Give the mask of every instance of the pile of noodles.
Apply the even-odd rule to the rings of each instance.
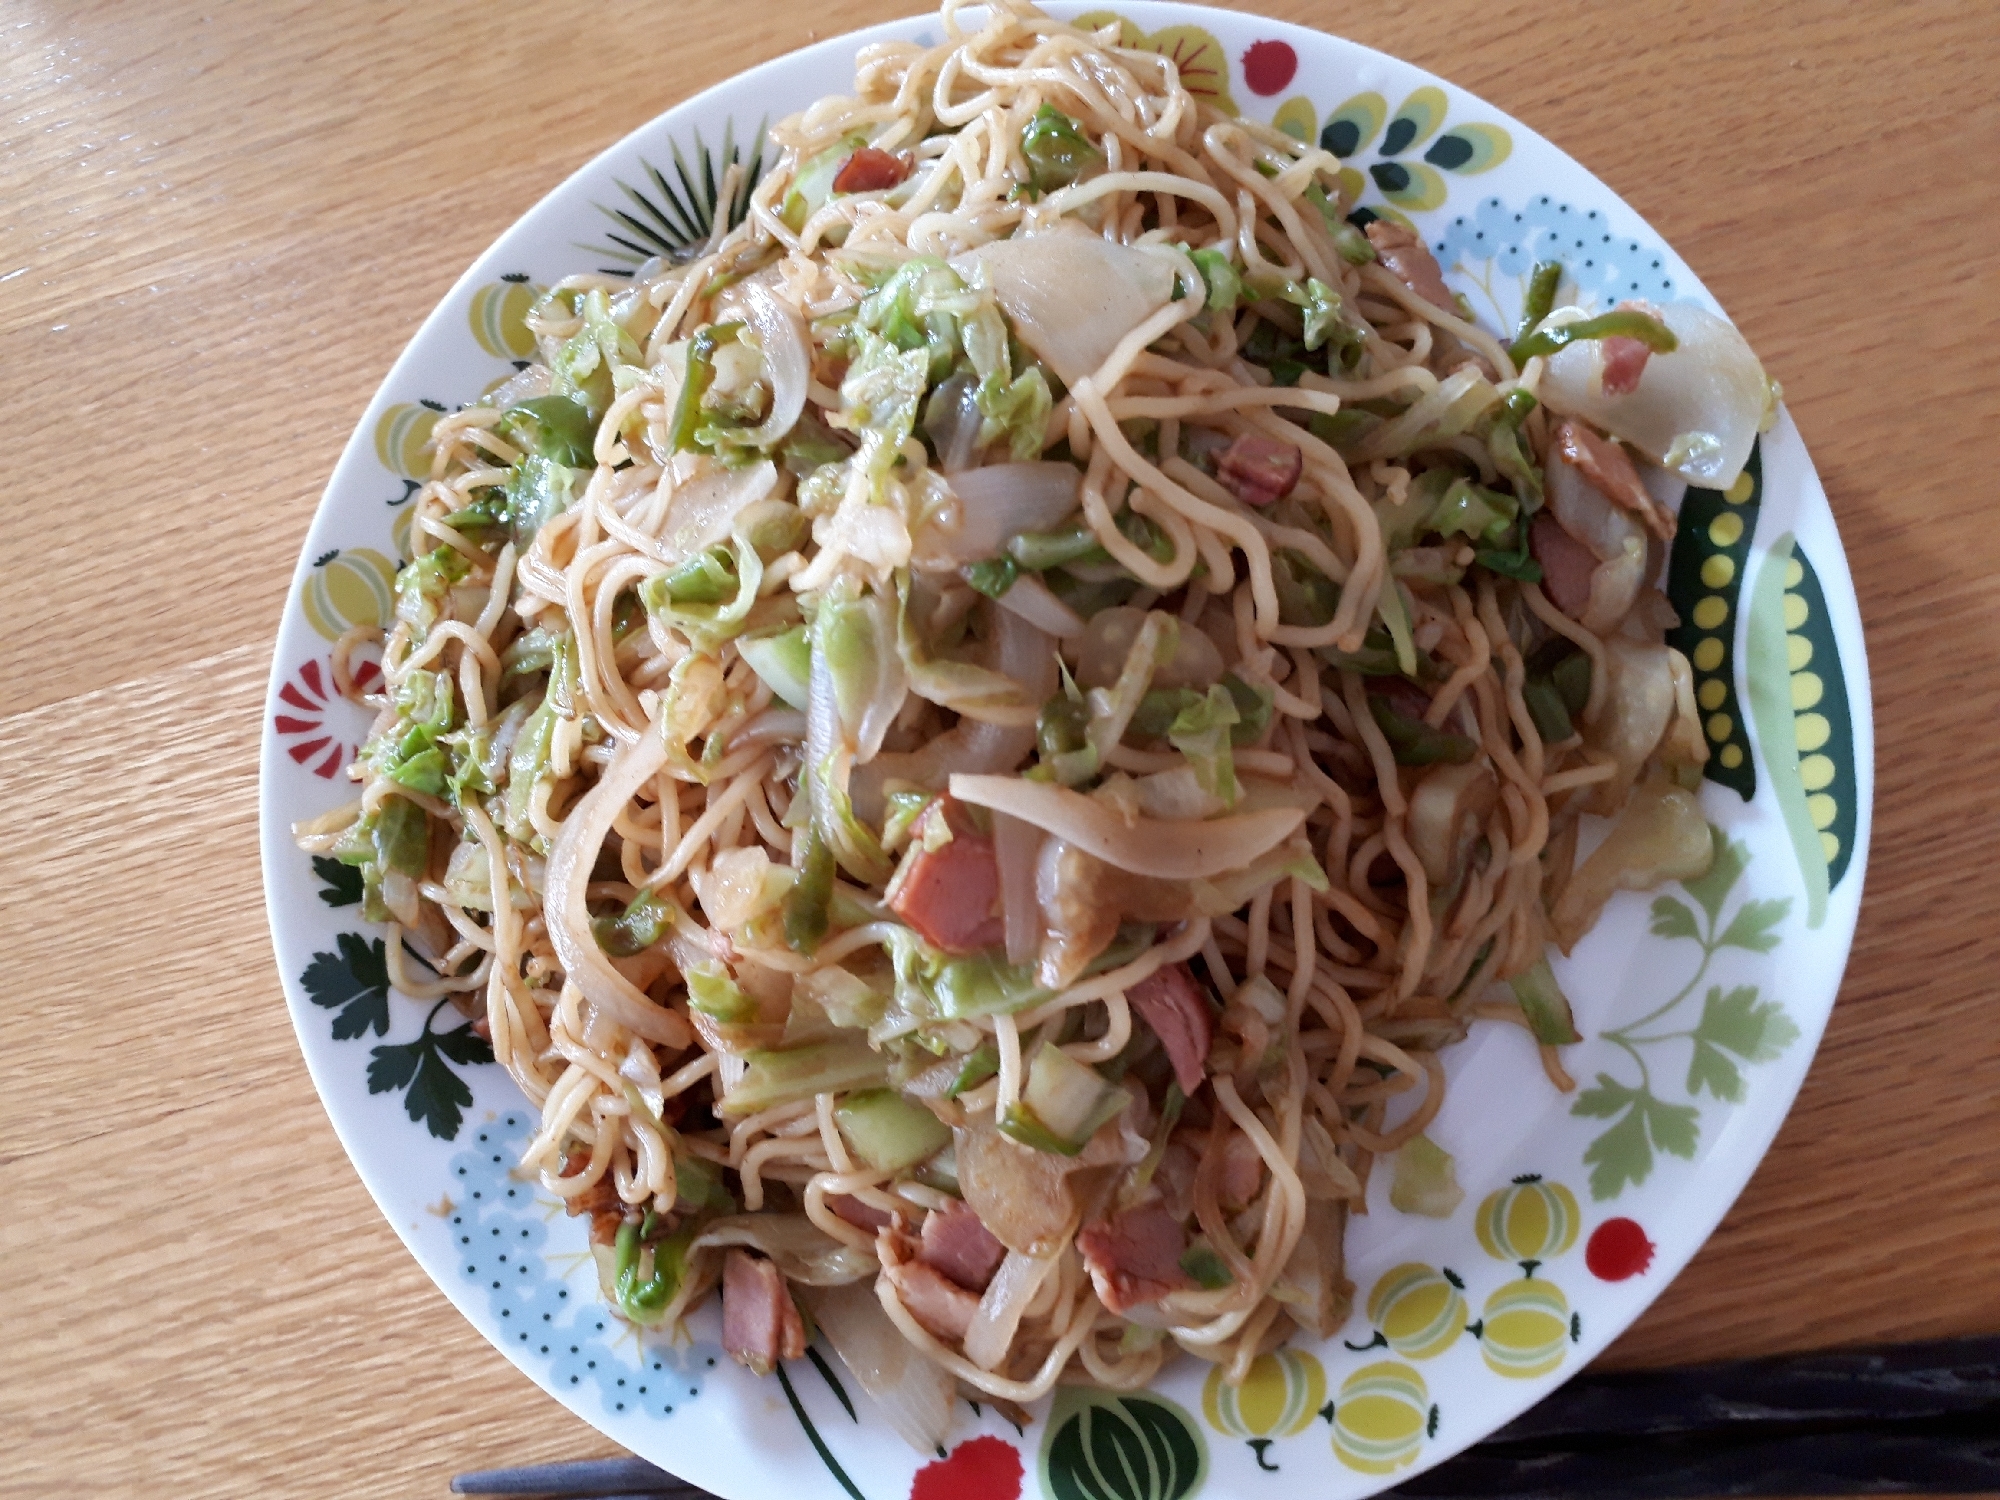
[[[1391,561],[1380,516],[1441,453],[1492,481],[1488,447],[1463,430],[1414,455],[1398,448],[1480,374],[1497,396],[1535,388],[1544,360],[1518,372],[1503,341],[1340,247],[1337,159],[1269,127],[1224,116],[1184,88],[1171,61],[1002,0],[975,31],[946,3],[943,42],[865,47],[851,97],[823,99],[775,127],[776,164],[692,260],[563,281],[531,316],[542,355],[508,390],[437,421],[433,473],[414,499],[413,553],[458,552],[448,590],[386,632],[351,631],[334,654],[343,690],[381,709],[376,740],[401,732],[413,673],[448,681],[456,744],[522,730],[515,703],[553,704],[531,787],[418,791],[364,754],[360,803],[300,831],[307,848],[331,849],[398,798],[422,809],[429,841],[419,875],[379,874],[393,984],[409,997],[457,1000],[541,1115],[522,1164],[558,1199],[616,1204],[611,1226],[686,1218],[697,1163],[735,1210],[690,1249],[660,1323],[673,1326],[715,1288],[723,1245],[752,1245],[780,1261],[843,1354],[884,1361],[884,1327],[967,1390],[1022,1403],[1067,1375],[1132,1389],[1179,1350],[1225,1365],[1231,1379],[1296,1330],[1330,1335],[1349,1311],[1339,1241],[1377,1160],[1425,1130],[1444,1098],[1439,1053],[1478,1017],[1531,1025],[1507,983],[1543,962],[1585,811],[1614,815],[1663,763],[1700,764],[1684,662],[1659,643],[1671,616],[1653,591],[1589,630],[1528,583],[1469,564],[1471,544],[1442,543],[1446,582],[1410,574],[1400,586],[1413,646],[1438,665],[1423,722],[1473,740],[1488,790],[1448,885],[1431,880],[1411,827],[1419,772],[1399,765],[1352,660],[1379,626]],[[931,616],[971,617],[974,664],[1006,690],[937,702],[901,682],[861,740],[814,744],[814,705],[788,706],[737,649],[741,638],[796,625],[838,592],[895,620],[950,484],[921,440],[906,440],[881,485],[687,462],[670,439],[690,335],[726,316],[812,335],[804,412],[835,432],[856,432],[839,365],[817,339],[894,266],[1045,231],[1063,216],[1121,244],[1223,248],[1248,281],[1324,284],[1366,336],[1352,377],[1309,371],[1287,387],[1242,356],[1260,321],[1297,319],[1269,302],[1211,316],[1195,276],[1053,399],[1039,449],[1080,469],[1081,519],[1138,590],[1127,602],[1198,632],[1271,709],[1268,727],[1232,757],[1244,802],[1215,822],[1292,809],[1287,859],[1226,910],[1196,909],[1024,1008],[929,1026],[925,1045],[947,1058],[995,1049],[994,1076],[926,1106],[965,1136],[1017,1101],[1035,1047],[1060,1044],[1086,1065],[1118,1058],[1138,1029],[1125,992],[1160,967],[1185,961],[1222,1001],[1205,1098],[1186,1106],[1200,1133],[1192,1224],[1228,1274],[1123,1317],[1103,1306],[1073,1242],[1017,1274],[999,1344],[976,1359],[922,1327],[877,1269],[877,1236],[828,1207],[843,1197],[908,1216],[949,1196],[933,1179],[868,1169],[837,1125],[838,1088],[741,1114],[722,1108],[753,1050],[782,1046],[794,987],[841,965],[877,976],[901,925],[883,901],[892,858],[863,879],[842,859],[830,927],[816,943],[790,944],[764,899],[800,863],[805,783],[838,785],[876,837],[895,786],[944,791],[954,770],[1010,776],[1034,762],[1036,709],[1057,687],[1055,613],[1029,589],[1010,607],[928,575]],[[578,349],[591,292],[626,342],[579,490],[523,544],[451,520],[503,490],[525,453],[502,418]],[[725,517],[754,600],[732,627],[692,628],[634,601],[688,555],[674,537],[696,480]],[[1545,744],[1524,696],[1527,650],[1558,635],[1589,655],[1592,687],[1576,735]],[[1302,450],[1294,502],[1314,524],[1241,503],[1201,459],[1247,433]],[[800,168],[857,137],[917,167],[901,191],[840,194],[787,214]],[[1052,193],[1023,193],[1022,132],[1045,103],[1068,115],[1102,158],[1100,170]],[[1116,743],[1093,805],[1134,827],[1130,786],[1182,764],[1179,754]],[[1670,715],[1621,740],[1620,652],[1672,673]],[[1278,553],[1305,557],[1338,596],[1323,624],[1285,623]],[[758,1005],[756,1023],[732,1032],[691,1011],[684,979],[721,971]],[[648,896],[668,918],[637,952],[606,952],[602,924]],[[1366,404],[1401,413],[1343,452],[1306,424]],[[1015,871],[1008,956],[1047,937]],[[1262,1165],[1253,1202],[1224,1204],[1224,1166],[1247,1150]],[[534,631],[566,637],[558,669],[519,661]],[[383,683],[364,695],[354,670],[379,638]],[[1138,546],[1114,518],[1129,510],[1171,545]],[[1524,443],[1547,445],[1547,407],[1526,418]],[[771,556],[742,541],[759,527],[789,543]],[[1087,829],[1028,830],[1087,843]],[[1157,1123],[1155,1097],[1126,1126]]]

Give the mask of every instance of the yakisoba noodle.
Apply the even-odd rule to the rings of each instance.
[[[1705,756],[1686,664],[1661,640],[1673,614],[1652,584],[1681,480],[1724,483],[1740,469],[1769,388],[1728,325],[1689,307],[1556,308],[1560,269],[1538,271],[1513,343],[1471,321],[1417,236],[1346,201],[1334,156],[1190,96],[1171,62],[1008,1],[973,22],[947,3],[942,44],[863,48],[852,98],[823,98],[772,131],[779,158],[747,198],[732,166],[710,242],[631,278],[570,277],[534,308],[539,359],[492,397],[438,420],[431,480],[420,490],[356,805],[301,830],[301,843],[356,863],[404,993],[458,999],[541,1114],[522,1166],[591,1222],[608,1300],[628,1319],[671,1332],[721,1284],[726,1347],[759,1371],[802,1350],[801,1303],[913,1441],[935,1442],[954,1387],[1018,1404],[1067,1376],[1135,1388],[1182,1350],[1244,1375],[1252,1358],[1298,1332],[1329,1337],[1349,1313],[1340,1238],[1378,1159],[1424,1132],[1444,1097],[1439,1052],[1479,1017],[1526,1026],[1564,1088],[1555,1048],[1576,1033],[1543,955],[1587,930],[1610,892],[1704,869],[1711,841],[1691,793]],[[1397,1207],[1432,1212],[1451,1197],[1448,1156],[1398,1162]],[[1609,838],[1574,870],[1583,815],[1614,817]],[[334,653],[344,691],[355,687],[356,631]]]

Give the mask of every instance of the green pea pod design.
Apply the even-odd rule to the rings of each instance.
[[[1737,792],[1746,802],[1755,798],[1756,774],[1736,685],[1734,640],[1737,610],[1762,497],[1761,440],[1754,448],[1740,478],[1726,492],[1691,488],[1683,498],[1669,562],[1668,596],[1681,621],[1666,640],[1689,660],[1694,673],[1696,695],[1711,753],[1703,775]]]
[[[1856,832],[1858,788],[1854,765],[1852,721],[1845,680],[1823,593],[1809,562],[1789,532],[1777,539],[1760,571],[1750,609],[1748,642],[1750,706],[1764,757],[1807,890],[1807,926],[1815,930],[1824,922],[1829,894],[1847,871]]]

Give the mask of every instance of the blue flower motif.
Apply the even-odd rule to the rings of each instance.
[[[1495,196],[1482,199],[1469,213],[1453,216],[1432,244],[1443,267],[1460,266],[1470,273],[1487,261],[1504,276],[1526,278],[1537,261],[1558,260],[1564,265],[1567,283],[1574,283],[1579,297],[1603,307],[1628,297],[1668,302],[1676,298],[1675,284],[1659,247],[1612,234],[1601,210],[1578,208],[1543,194],[1513,208]]]
[[[645,1339],[603,1306],[582,1220],[567,1219],[557,1204],[511,1170],[532,1133],[532,1117],[516,1109],[473,1131],[469,1147],[451,1160],[451,1193],[458,1203],[447,1219],[462,1278],[483,1290],[500,1342],[551,1389],[568,1397],[594,1389],[607,1412],[670,1416],[678,1405],[700,1395],[704,1374],[716,1364],[714,1348],[670,1349],[663,1340]]]

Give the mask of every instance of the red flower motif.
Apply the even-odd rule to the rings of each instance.
[[[997,1436],[978,1436],[958,1445],[947,1458],[926,1464],[915,1476],[909,1500],[1018,1500],[1022,1490],[1023,1467],[1018,1450]]]
[[[286,752],[301,765],[310,763],[315,775],[330,780],[350,761],[356,747],[345,742],[325,721],[325,709],[341,700],[330,684],[330,675],[317,660],[309,660],[278,690],[279,701],[297,713],[277,712],[272,724],[280,739],[297,741],[285,745]],[[366,691],[379,680],[380,670],[373,662],[361,661],[353,666],[356,683]]]
[[[1264,96],[1275,94],[1291,83],[1297,71],[1298,61],[1295,51],[1289,44],[1278,40],[1262,40],[1252,44],[1243,56],[1242,63],[1246,84],[1253,93]]]
[[[1621,1281],[1642,1273],[1650,1266],[1656,1248],[1639,1224],[1629,1218],[1617,1217],[1605,1221],[1594,1230],[1586,1245],[1586,1264],[1591,1273],[1604,1281]]]

